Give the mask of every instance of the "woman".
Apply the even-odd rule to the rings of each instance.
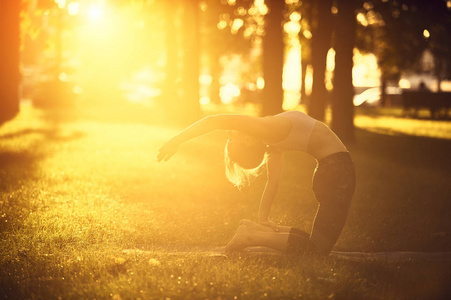
[[[235,235],[225,248],[228,252],[252,246],[265,246],[284,252],[311,252],[323,255],[328,255],[339,236],[345,223],[355,187],[355,175],[353,162],[345,146],[329,127],[299,111],[289,111],[277,115],[260,118],[242,115],[215,115],[204,118],[188,127],[163,145],[157,157],[158,161],[167,160],[176,153],[178,145],[191,139],[216,130],[226,130],[231,132],[225,148],[226,174],[229,180],[239,187],[245,184],[265,166],[267,167],[267,182],[261,199],[257,223],[243,219]],[[313,179],[313,190],[320,205],[316,215],[311,235],[299,229],[278,225],[269,220],[270,210],[278,189],[282,168],[284,151],[303,151],[314,157],[318,162]]]

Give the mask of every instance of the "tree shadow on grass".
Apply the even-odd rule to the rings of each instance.
[[[360,129],[356,131],[357,143],[349,148],[355,161],[358,184],[348,224],[348,230],[361,237],[360,249],[367,251],[451,251],[451,190],[449,186],[451,175],[451,140],[438,139],[400,134],[394,135],[379,134]]]
[[[39,162],[52,154],[44,148],[51,143],[61,143],[80,138],[84,135],[79,132],[74,132],[68,135],[61,135],[58,129],[38,129],[28,128],[16,132],[5,134],[0,136],[0,142],[4,142],[8,146],[0,150],[0,232],[20,227],[24,219],[33,208],[30,203],[39,193],[37,189],[37,185],[32,183],[38,179],[40,172]],[[31,134],[39,136],[25,149],[14,150],[8,144],[8,140],[19,138],[26,138],[26,136]]]

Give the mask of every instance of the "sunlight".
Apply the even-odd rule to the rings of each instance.
[[[354,65],[352,73],[353,75],[353,85],[357,87],[370,87],[379,86],[380,78],[380,71],[377,62],[377,57],[373,54],[364,54],[354,48],[354,58],[353,56]]]
[[[55,3],[59,6],[57,7],[61,9],[64,8],[66,5],[66,0],[55,0]]]
[[[333,89],[333,74],[335,67],[335,50],[332,48],[330,48],[327,54],[326,63],[326,68],[325,81],[325,85],[327,90],[330,91]]]
[[[74,16],[78,15],[80,10],[80,6],[79,2],[75,1],[71,2],[67,5],[69,15]]]
[[[305,90],[307,95],[310,95],[312,91],[313,79],[313,69],[311,65],[308,65],[306,69],[305,84]]]
[[[103,16],[103,8],[98,4],[94,4],[89,8],[88,13],[89,18],[93,21],[97,21],[101,19]]]
[[[233,100],[240,96],[241,92],[239,86],[235,84],[229,82],[221,87],[220,90],[220,94],[221,102],[225,104],[230,104],[234,101]]]
[[[256,85],[258,89],[262,90],[265,86],[265,81],[263,77],[259,77],[257,80]]]
[[[300,45],[291,47],[288,51],[285,56],[285,62],[283,72],[283,88],[285,92],[284,95],[283,108],[286,110],[290,109],[294,109],[299,103],[300,98],[301,78],[301,66]]]
[[[405,89],[409,89],[411,88],[411,84],[409,80],[405,78],[401,78],[398,83],[400,88]]]

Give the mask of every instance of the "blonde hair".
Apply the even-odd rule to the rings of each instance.
[[[251,180],[260,175],[261,171],[266,164],[268,157],[268,153],[264,150],[258,150],[256,151],[255,147],[250,147],[250,149],[246,149],[247,147],[240,148],[240,153],[231,156],[230,149],[230,140],[228,140],[226,144],[224,152],[225,156],[225,173],[228,180],[232,183],[239,189],[249,184]]]

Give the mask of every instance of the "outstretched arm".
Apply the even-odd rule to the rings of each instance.
[[[167,142],[163,146],[159,151],[157,158],[158,162],[162,160],[166,161],[175,154],[179,145],[187,141],[216,130],[237,130],[256,137],[258,138],[265,139],[265,136],[270,132],[271,127],[265,119],[242,115],[230,115],[215,115],[206,117],[196,122],[182,131]]]
[[[269,217],[272,205],[277,193],[281,175],[283,160],[283,153],[277,152],[271,152],[267,164],[267,172],[268,172],[266,185],[261,199],[258,217],[258,223],[269,226],[273,227],[274,230],[275,224],[270,221]]]

